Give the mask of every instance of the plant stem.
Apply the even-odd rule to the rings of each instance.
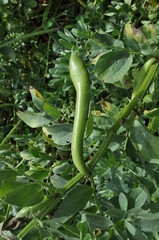
[[[21,120],[19,120],[16,124],[10,131],[2,141],[0,144],[0,147],[2,147],[6,142],[9,138],[10,136],[20,124],[21,122]]]
[[[103,215],[102,209],[100,207],[96,194],[96,190],[94,180],[92,175],[90,179],[91,181],[91,186],[93,190],[94,201],[98,210],[101,215]]]
[[[10,212],[11,206],[12,205],[8,204],[6,213],[5,218],[5,222],[7,220]]]
[[[32,229],[33,229],[38,222],[38,220],[39,219],[35,218],[30,222],[29,223],[23,230],[22,228],[22,231],[18,234],[17,239],[21,239]]]
[[[0,48],[2,48],[14,43],[22,40],[26,40],[26,39],[41,35],[55,31],[57,31],[57,29],[45,29],[47,30],[35,31],[28,34],[26,34],[17,38],[14,38],[10,40],[5,41],[1,43],[0,44]]]
[[[29,223],[18,235],[18,239],[21,239],[30,231],[40,222],[38,221],[43,219],[42,218],[55,208],[59,203],[61,200],[61,196],[60,196],[57,198],[54,197],[54,194],[53,194],[46,200],[45,205],[45,207],[41,210],[37,217],[32,220]],[[40,208],[39,209],[40,211]]]
[[[66,183],[63,189],[65,193],[67,190],[68,190],[81,180],[85,175],[79,172],[80,173],[77,173],[75,177],[73,177],[70,181]]]
[[[45,72],[44,76],[47,77],[48,70],[49,62],[49,54],[51,39],[51,37],[49,37],[47,48],[46,59],[46,65]]]

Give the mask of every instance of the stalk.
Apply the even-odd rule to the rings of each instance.
[[[2,48],[14,43],[19,41],[28,39],[29,38],[33,38],[33,37],[41,35],[52,32],[58,29],[45,29],[47,30],[36,31],[26,34],[17,38],[15,38],[5,41],[1,43],[0,44],[0,48]]]
[[[16,129],[19,125],[20,125],[21,121],[20,119],[16,124],[10,131],[2,141],[0,144],[0,147],[2,147],[6,142],[9,138],[10,136]]]
[[[21,239],[30,231],[39,223],[42,218],[50,212],[58,205],[61,200],[61,196],[60,196],[57,198],[54,197],[54,194],[52,194],[46,201],[45,203],[45,207],[43,207],[42,211],[40,208],[41,205],[44,205],[44,203],[40,204],[39,204],[38,208],[40,212],[39,213],[34,219],[30,221],[26,227],[18,234],[17,239]]]

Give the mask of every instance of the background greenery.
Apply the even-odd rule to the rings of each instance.
[[[159,52],[159,4],[157,0],[134,1],[128,0],[122,1],[86,0],[60,1],[36,0],[0,0],[0,130],[0,229],[0,239],[80,239],[84,240],[105,239],[129,239],[144,240],[159,239],[159,187],[159,137],[159,85],[157,73],[156,79],[149,87],[144,97],[134,109],[132,119],[122,119],[121,125],[111,142],[107,150],[93,169],[91,178],[81,178],[78,184],[73,183],[69,185],[70,181],[79,176],[72,162],[70,150],[76,95],[69,73],[68,65],[72,46],[78,52],[85,62],[90,75],[91,84],[90,113],[84,141],[84,156],[89,161],[99,149],[100,144],[115,121],[115,116],[124,106],[130,102],[133,88],[138,78],[139,70],[147,59],[154,57],[158,60]]]

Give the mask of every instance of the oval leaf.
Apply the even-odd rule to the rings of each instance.
[[[23,112],[19,111],[17,114],[21,120],[23,120],[26,124],[32,128],[36,128],[45,126],[49,124],[50,122],[50,120],[42,116],[44,115],[40,113],[28,112]]]
[[[92,194],[92,190],[89,186],[83,185],[79,185],[71,190],[66,196],[59,206],[54,215],[54,220],[58,222],[64,223],[65,222],[69,219],[76,214],[85,206]]]
[[[141,208],[144,204],[147,199],[147,193],[144,191],[142,191],[138,196],[135,201],[135,208]]]
[[[10,181],[12,181],[16,180],[17,172],[15,170],[9,169],[3,169],[1,170],[0,171],[0,183],[4,180],[6,179]]]
[[[73,128],[72,124],[58,124],[56,125],[47,127],[43,127],[43,132],[46,137],[50,137],[48,138],[53,141],[55,144],[62,145],[68,145],[72,140],[72,128]]]
[[[135,120],[130,128],[130,139],[134,147],[138,153],[140,157],[149,162],[159,164],[159,138],[153,135],[149,132],[148,132],[146,128],[142,126],[142,125],[139,121]]]
[[[132,56],[128,51],[124,50],[119,50],[121,51],[115,51],[107,53],[101,56],[97,62],[96,66],[95,67],[95,73],[98,78],[103,81],[107,83],[114,83],[120,81],[128,71],[130,69],[132,62]]]
[[[47,102],[44,102],[44,104],[43,108],[47,114],[55,118],[56,120],[56,118],[60,118],[61,114],[58,109],[57,109],[51,104]]]
[[[86,214],[86,219],[88,220],[89,224],[92,229],[93,230],[97,228],[102,229],[100,230],[105,230],[109,228],[109,227],[113,225],[112,221],[107,217],[100,215],[89,213]]]
[[[147,240],[147,238],[140,230],[133,226],[130,222],[126,221],[125,222],[125,226],[130,234],[132,235],[135,240],[140,240],[138,239],[143,240]]]
[[[7,203],[12,204],[19,206],[25,207],[34,205],[38,203],[43,200],[44,196],[44,194],[42,190],[40,185],[31,183],[15,182],[10,182],[4,181],[0,190],[0,198],[1,198],[5,197]]]
[[[29,90],[31,94],[32,98],[32,100],[37,109],[42,111],[43,110],[44,100],[43,96],[41,95],[39,91],[35,89],[31,86],[30,86]]]
[[[124,193],[121,192],[119,196],[119,201],[120,209],[123,211],[127,211],[128,203],[127,197],[126,197]]]

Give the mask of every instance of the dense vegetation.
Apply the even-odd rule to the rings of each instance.
[[[159,109],[159,70],[158,66],[159,54],[159,0],[125,0],[121,1],[89,0],[57,0],[0,0],[0,135],[0,239],[37,239],[96,240],[128,240],[155,240],[159,239]],[[76,97],[76,92],[70,77],[69,68],[69,61],[72,48],[82,58],[88,70],[90,78],[90,106],[84,141],[84,157],[90,169],[90,176],[85,176],[77,170],[72,161],[71,146]]]

